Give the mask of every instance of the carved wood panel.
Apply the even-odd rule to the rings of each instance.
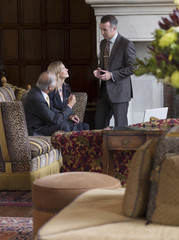
[[[97,64],[96,53],[96,23],[93,10],[90,6],[85,3],[85,0],[0,0],[0,60],[3,62],[7,75],[8,82],[21,87],[26,87],[28,83],[34,86],[40,73],[45,70],[51,61],[61,60],[69,70],[70,77],[67,81],[71,86],[73,91],[84,91],[88,93],[88,102],[95,102],[97,94],[97,82],[92,73]]]

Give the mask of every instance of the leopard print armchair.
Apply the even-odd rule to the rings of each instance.
[[[76,99],[76,103],[73,107],[73,112],[77,115],[78,115],[79,118],[82,123],[84,118],[87,102],[88,96],[86,92],[73,92],[74,96],[75,94]]]
[[[33,136],[28,136],[27,128],[23,105],[21,101],[15,101],[15,96],[14,92],[10,86],[0,87],[0,190],[30,190],[34,180],[39,178],[50,174],[59,173],[62,165],[61,150],[54,149],[51,143],[51,137]]]

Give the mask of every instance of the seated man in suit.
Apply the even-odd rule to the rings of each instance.
[[[72,93],[68,99],[68,103],[66,107],[62,111],[56,110],[58,109],[53,108],[52,104],[50,104],[48,94],[53,91],[56,86],[56,78],[55,74],[48,72],[43,72],[39,77],[36,86],[29,91],[24,108],[25,108],[25,112],[27,124],[28,132],[29,136],[34,135],[50,136],[56,131],[61,130],[69,132],[69,131],[73,131],[88,130],[90,126],[86,123],[82,123],[77,119],[73,113],[72,108],[76,102],[76,98]]]

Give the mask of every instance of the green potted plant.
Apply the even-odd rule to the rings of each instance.
[[[150,57],[143,60],[137,58],[136,61],[137,67],[134,73],[138,76],[145,74],[152,74],[157,78],[159,82],[170,85],[175,88],[179,91],[179,0],[175,0],[174,2],[177,6],[173,13],[169,15],[169,19],[163,17],[159,24],[159,28],[155,30],[154,35],[154,39],[148,47],[149,51]]]

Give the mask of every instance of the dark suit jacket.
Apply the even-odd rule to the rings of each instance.
[[[50,101],[52,106],[56,109],[62,111],[65,109],[68,103],[68,99],[71,93],[71,89],[69,84],[65,83],[65,85],[64,83],[62,87],[63,89],[63,102],[62,102],[60,97],[57,91],[55,90],[49,93]]]
[[[112,73],[115,81],[111,79],[107,81],[106,82],[107,91],[110,99],[112,103],[119,103],[126,102],[130,101],[133,96],[132,84],[131,81],[130,75],[134,74],[133,73],[136,54],[133,42],[125,38],[119,34],[118,35],[114,44],[110,55],[108,67],[105,69]],[[100,46],[100,66],[103,70],[103,65],[104,65],[103,61],[104,51],[105,45],[107,40],[105,39],[101,41]]]
[[[61,126],[64,120],[68,119],[69,115],[71,115],[72,113],[71,107],[67,106],[63,109],[63,111],[56,110],[53,106],[49,106],[52,108],[49,108],[47,103],[43,96],[41,90],[37,87],[35,87],[31,89],[27,95],[27,97],[25,105],[25,112],[27,124],[29,135],[32,135],[32,129],[35,130],[40,129],[47,126],[54,125],[58,125],[60,131],[60,126]]]

